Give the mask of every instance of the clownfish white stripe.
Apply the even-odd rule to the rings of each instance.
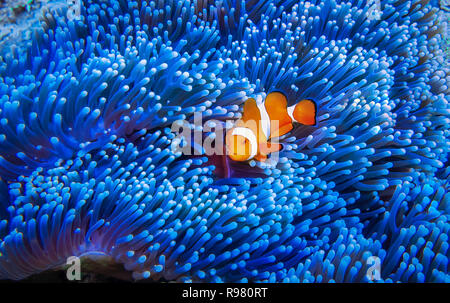
[[[257,105],[257,106],[260,112],[261,120],[261,125],[263,132],[267,139],[270,135],[270,119],[266,109],[264,103],[261,103]]]
[[[289,116],[292,120],[293,121],[297,122],[294,118],[293,114],[295,109],[296,105],[292,105],[294,106],[291,106],[287,108],[287,112]]]
[[[242,136],[248,140],[250,145],[251,151],[250,156],[245,160],[249,160],[256,156],[258,148],[258,144],[257,139],[254,133],[251,129],[243,127],[237,127],[233,129],[232,135],[238,135]]]

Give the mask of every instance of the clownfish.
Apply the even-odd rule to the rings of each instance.
[[[227,154],[233,161],[247,161],[253,159],[263,162],[267,159],[267,155],[280,150],[283,145],[276,143],[271,143],[270,139],[282,136],[292,130],[294,121],[306,125],[316,125],[316,103],[309,99],[303,99],[296,104],[289,107],[287,105],[287,99],[285,95],[279,92],[269,93],[263,103],[257,104],[254,98],[249,98],[244,104],[242,118],[238,120],[235,124],[226,134],[226,146]]]

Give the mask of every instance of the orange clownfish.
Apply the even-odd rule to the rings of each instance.
[[[233,161],[247,161],[253,159],[262,162],[266,161],[268,153],[279,151],[282,146],[277,143],[271,143],[270,139],[278,137],[290,132],[293,128],[293,122],[300,123],[306,125],[316,125],[316,105],[313,100],[305,99],[290,107],[287,106],[287,99],[285,95],[279,92],[273,92],[268,94],[264,102],[259,104],[252,98],[248,99],[244,104],[243,116],[235,124],[226,134],[226,144],[227,154]]]

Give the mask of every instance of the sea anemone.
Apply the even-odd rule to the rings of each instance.
[[[444,37],[437,11],[428,1],[382,0],[377,18],[369,17],[367,1],[176,1],[83,0],[79,19],[69,20],[63,11],[45,14],[44,25],[30,45],[3,52],[0,62],[0,279],[21,279],[64,264],[68,257],[102,251],[131,272],[134,279],[213,282],[370,282],[371,259],[380,261],[378,282],[448,282],[448,242],[450,205],[448,155],[450,148],[448,73],[442,43]],[[173,122],[184,119],[193,126],[194,113],[201,113],[203,121],[222,121],[240,118],[241,106],[247,98],[265,94],[275,88],[286,93],[290,104],[308,97],[319,105],[317,126],[300,126],[280,140],[283,146],[278,163],[227,163],[228,177],[205,155],[184,155],[171,148],[177,136],[170,130]]]

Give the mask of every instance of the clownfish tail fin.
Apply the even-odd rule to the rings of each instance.
[[[304,99],[294,105],[287,108],[288,113],[292,120],[299,123],[306,125],[315,125],[316,123],[317,108],[316,103],[312,100],[308,99]]]

